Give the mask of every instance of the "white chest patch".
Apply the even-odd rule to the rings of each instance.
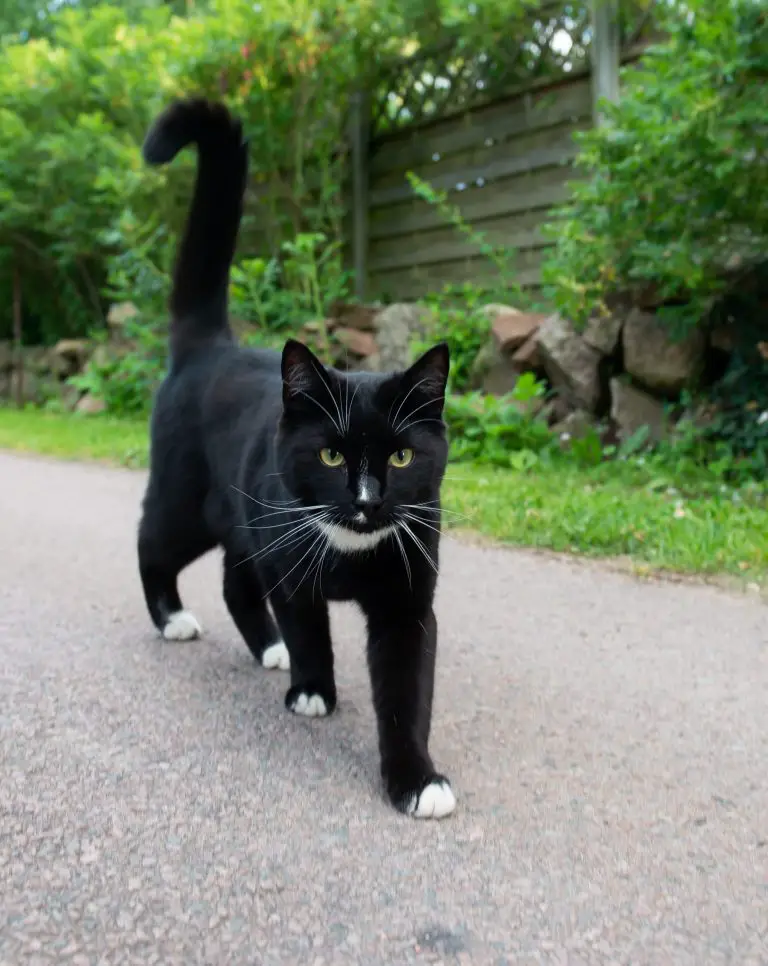
[[[391,535],[395,529],[394,524],[372,532],[364,533],[355,531],[336,523],[321,522],[319,526],[333,548],[342,553],[352,554],[366,551],[372,549]]]

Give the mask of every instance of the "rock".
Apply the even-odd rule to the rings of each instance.
[[[91,415],[96,415],[102,413],[106,410],[106,404],[103,400],[86,393],[76,404],[75,411],[82,414]]]
[[[59,398],[64,409],[68,411],[75,411],[82,395],[81,390],[69,383],[65,382],[59,385]]]
[[[87,341],[78,339],[65,339],[59,341],[48,355],[48,366],[51,372],[61,378],[72,375],[80,371],[87,360],[89,347]]]
[[[517,371],[522,372],[541,369],[543,364],[536,335],[538,328],[535,333],[514,352],[511,357],[511,361]]]
[[[576,409],[567,414],[564,418],[552,426],[552,431],[559,436],[562,442],[566,443],[575,438],[580,438],[586,435],[594,426],[591,415],[583,409]]]
[[[616,313],[603,316],[593,316],[588,322],[582,334],[584,342],[603,356],[613,356],[619,346],[623,321],[622,317]]]
[[[623,330],[624,369],[642,386],[664,395],[675,395],[683,389],[694,386],[703,369],[706,345],[706,336],[702,329],[695,329],[682,340],[673,340],[664,324],[653,314],[634,309],[627,316]]]
[[[509,355],[500,350],[492,335],[479,352],[474,361],[470,373],[469,385],[471,389],[479,389],[489,395],[503,395],[513,390],[519,376],[518,372],[512,365]]]
[[[31,346],[23,349],[24,367],[26,372],[33,372],[39,374],[49,373],[51,370],[51,357],[49,348],[41,346]]]
[[[519,373],[512,365],[509,354],[501,350],[493,331],[477,354],[471,366],[469,377],[469,389],[480,390],[489,395],[501,395],[512,391],[517,381]]]
[[[302,324],[302,332],[312,335],[318,334],[324,331],[328,332],[332,325],[328,320],[312,320]]]
[[[601,388],[599,376],[600,353],[585,343],[570,323],[556,313],[546,319],[539,329],[536,338],[544,368],[552,383],[574,406],[583,408],[590,412],[596,412],[601,402]]]
[[[492,322],[489,337],[474,361],[470,376],[470,388],[481,389],[487,394],[502,395],[512,391],[520,374],[526,367],[515,364],[512,352],[531,342],[545,316],[531,313],[526,314],[515,311],[514,314],[499,312]]]
[[[499,303],[492,303],[481,307],[478,311],[483,316],[492,323],[498,315],[512,315],[519,314],[519,310],[511,306]]]
[[[0,373],[7,372],[13,368],[15,356],[13,343],[9,341],[0,341]]]
[[[375,354],[377,350],[377,345],[373,334],[352,328],[340,328],[334,329],[334,338],[349,352],[358,357],[367,358]]]
[[[377,353],[367,358],[368,366],[372,371],[388,371],[406,369],[411,363],[411,346],[415,340],[425,338],[431,319],[431,313],[423,306],[416,303],[394,303],[375,313],[376,342]]]
[[[572,410],[570,408],[567,402],[560,395],[554,395],[545,402],[539,413],[540,418],[544,419],[550,427],[552,427],[564,420]]]
[[[354,329],[366,332],[375,332],[375,323],[376,309],[370,306],[348,303],[337,302],[332,306],[331,314],[335,322],[345,328]]]
[[[22,404],[41,405],[45,400],[44,384],[37,373],[25,370],[21,381],[22,397]],[[9,375],[8,390],[10,400],[15,403],[18,397],[19,373],[15,370]]]
[[[83,339],[62,339],[56,345],[53,350],[56,355],[69,359],[73,359],[78,365],[82,365],[88,355],[89,347],[87,340]]]
[[[126,322],[138,315],[139,311],[135,305],[131,302],[123,302],[121,303],[115,303],[110,306],[107,317],[107,324],[112,328],[120,329],[124,326]]]
[[[611,416],[618,428],[620,439],[627,439],[643,426],[647,426],[649,430],[649,439],[655,442],[662,440],[667,434],[667,424],[663,403],[646,392],[634,386],[624,377],[615,377],[610,380],[611,404]]]
[[[516,311],[512,313],[497,313],[491,324],[491,332],[500,350],[506,352],[510,352],[519,348],[537,332],[540,326],[546,320],[546,315],[539,313],[522,313]]]

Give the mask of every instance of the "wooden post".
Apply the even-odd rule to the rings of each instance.
[[[619,101],[620,40],[618,0],[592,0],[592,33],[591,52],[592,74],[593,119],[596,126],[604,121],[598,102],[603,98],[614,103]]]
[[[352,240],[353,266],[355,282],[355,295],[360,302],[364,302],[367,288],[368,230],[368,173],[370,126],[370,103],[367,94],[361,90],[352,95],[352,108],[350,118],[351,163],[352,167]]]
[[[16,402],[19,409],[23,408],[24,400],[24,362],[22,344],[22,317],[21,294],[21,277],[18,259],[18,255],[14,257],[13,276],[13,330],[15,354],[16,384]]]

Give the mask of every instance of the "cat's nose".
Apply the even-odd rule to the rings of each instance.
[[[355,505],[356,509],[370,515],[376,512],[381,506],[383,502],[381,497],[369,494],[358,495],[355,501]]]
[[[355,508],[369,516],[375,514],[380,508],[383,502],[381,495],[377,486],[368,485],[359,487],[355,500]]]

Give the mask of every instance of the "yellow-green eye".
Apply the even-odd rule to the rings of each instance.
[[[336,450],[331,448],[322,448],[319,453],[319,458],[323,464],[331,468],[337,468],[344,464],[345,460],[342,454]]]
[[[401,449],[391,454],[389,458],[389,463],[392,467],[400,469],[407,467],[413,460],[414,456],[413,450],[407,448],[405,449]]]

